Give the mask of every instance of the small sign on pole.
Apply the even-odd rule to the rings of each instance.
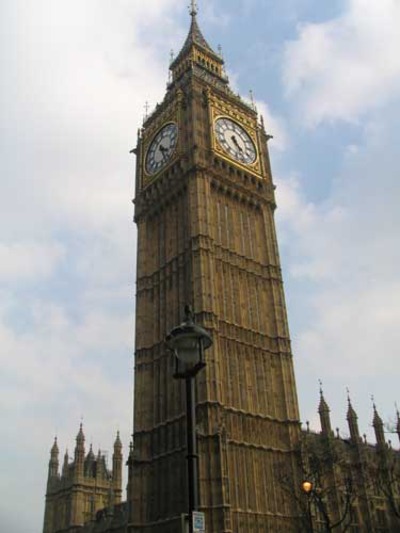
[[[193,511],[193,533],[205,533],[205,515],[203,512]]]

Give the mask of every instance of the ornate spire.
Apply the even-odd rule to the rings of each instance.
[[[346,416],[349,426],[350,433],[352,441],[358,444],[360,440],[358,424],[358,417],[355,411],[352,406],[349,389],[347,389],[347,395],[348,405],[347,416]]]
[[[376,427],[382,426],[383,428],[383,422],[379,414],[378,413],[376,405],[374,401],[374,399],[372,396],[374,414],[373,421],[373,426]]]
[[[120,433],[121,432],[117,431],[116,439],[114,443],[114,451],[119,451],[119,453],[122,449],[122,443],[120,439]]]
[[[378,446],[383,447],[385,446],[384,428],[382,419],[381,418],[378,413],[375,402],[374,403],[374,399],[372,396],[374,414],[373,419],[373,425],[375,433],[375,435]]]
[[[76,438],[76,444],[74,452],[75,462],[75,470],[74,475],[77,476],[83,475],[85,455],[85,448],[84,444],[85,442],[85,438],[83,432],[82,422],[81,421],[79,431]]]
[[[83,426],[81,421],[80,426],[80,428],[78,433],[76,439],[77,444],[83,444],[85,440],[85,439],[83,431]]]
[[[349,389],[347,389],[348,410],[347,413],[347,420],[353,419],[357,420],[358,418],[358,417],[355,411],[352,406]]]
[[[49,480],[58,476],[58,474],[59,460],[58,462],[59,451],[57,443],[57,438],[56,436],[52,447],[50,453],[50,457],[48,474],[48,478]]]
[[[320,413],[326,412],[330,413],[330,409],[324,397],[322,385],[322,381],[320,380],[319,379],[320,390],[319,388],[320,396],[320,401],[318,409],[319,414]]]
[[[318,410],[320,416],[321,430],[322,434],[327,435],[331,435],[332,433],[330,417],[330,410],[328,405],[324,398],[321,379],[319,380],[320,388],[320,401],[319,405]]]
[[[219,55],[215,53],[204,37],[199,27],[196,16],[198,12],[197,7],[197,2],[192,0],[190,6],[191,24],[188,35],[181,50],[174,60],[170,63],[170,69],[173,71],[185,56],[196,46],[203,52],[212,57],[213,61],[219,65],[223,65],[223,61]]]
[[[53,447],[52,445],[51,452],[51,457],[53,458],[57,457],[58,459],[59,450],[57,442],[57,435],[54,440]]]
[[[87,455],[87,459],[94,460],[95,458],[93,450],[92,444],[90,444],[90,448],[88,453]]]

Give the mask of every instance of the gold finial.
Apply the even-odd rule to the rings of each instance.
[[[190,11],[190,15],[193,17],[195,17],[196,16],[198,12],[197,1],[195,0],[191,0],[191,3],[189,7]]]
[[[255,104],[253,91],[250,88],[249,93],[250,99],[252,108],[254,109],[252,110],[256,110],[256,106]]]
[[[148,101],[146,101],[144,107],[144,113],[143,122],[145,122],[148,117],[149,109],[150,106],[149,105]]]

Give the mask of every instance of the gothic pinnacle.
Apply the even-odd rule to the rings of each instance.
[[[349,389],[347,387],[347,397],[348,405],[347,418],[348,420],[353,419],[357,420],[357,415],[352,405],[350,395]]]
[[[328,412],[330,411],[329,407],[324,397],[322,385],[322,381],[320,380],[319,379],[320,391],[320,398],[319,409],[319,413]]]
[[[51,454],[54,455],[58,455],[59,452],[57,440],[57,435],[54,440],[54,442],[51,450]]]

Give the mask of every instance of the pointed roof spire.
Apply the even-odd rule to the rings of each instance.
[[[347,387],[347,395],[348,405],[347,416],[346,416],[348,423],[350,431],[351,438],[354,443],[359,444],[360,440],[358,424],[358,417],[352,405],[350,395],[349,389]]]
[[[384,428],[382,419],[381,418],[378,413],[374,399],[373,395],[371,398],[373,402],[373,407],[374,413],[373,420],[373,424],[377,445],[382,448],[385,446]]]
[[[89,453],[88,451],[87,457],[86,459],[94,460],[95,458],[93,450],[92,443],[90,445]]]
[[[373,419],[373,425],[375,428],[378,427],[383,427],[383,422],[381,418],[378,413],[376,405],[374,399],[373,395],[371,398],[373,403],[374,416]]]
[[[85,440],[84,434],[83,431],[83,425],[81,421],[80,426],[80,428],[78,433],[76,439],[77,444],[83,444]]]
[[[51,450],[51,455],[54,456],[58,456],[59,452],[59,450],[57,442],[57,436],[55,436],[54,442],[52,447]]]
[[[197,5],[197,1],[191,0],[191,3],[189,7],[192,20],[188,35],[180,52],[170,64],[170,69],[173,70],[181,60],[193,47],[195,45],[213,57],[213,60],[223,65],[223,61],[219,55],[214,52],[204,37],[199,27],[196,16],[198,12]]]
[[[320,388],[320,401],[318,409],[319,415],[320,417],[321,431],[323,435],[330,436],[332,433],[330,417],[330,410],[328,405],[324,398],[322,386],[322,382],[323,381],[319,380]]]
[[[196,16],[197,14],[197,9],[192,9],[191,14],[192,20],[188,36],[184,44],[181,52],[188,49],[191,45],[196,44],[215,54],[211,47],[207,42],[202,33],[198,24]]]
[[[329,407],[324,397],[322,386],[322,382],[323,381],[319,380],[320,390],[320,401],[318,409],[319,413],[329,413],[330,411]]]
[[[358,417],[352,405],[350,395],[349,389],[347,387],[347,397],[348,403],[347,420],[357,420],[358,418]]]
[[[122,443],[120,439],[120,433],[121,432],[117,431],[116,439],[114,443],[114,450],[121,450],[122,448]]]

